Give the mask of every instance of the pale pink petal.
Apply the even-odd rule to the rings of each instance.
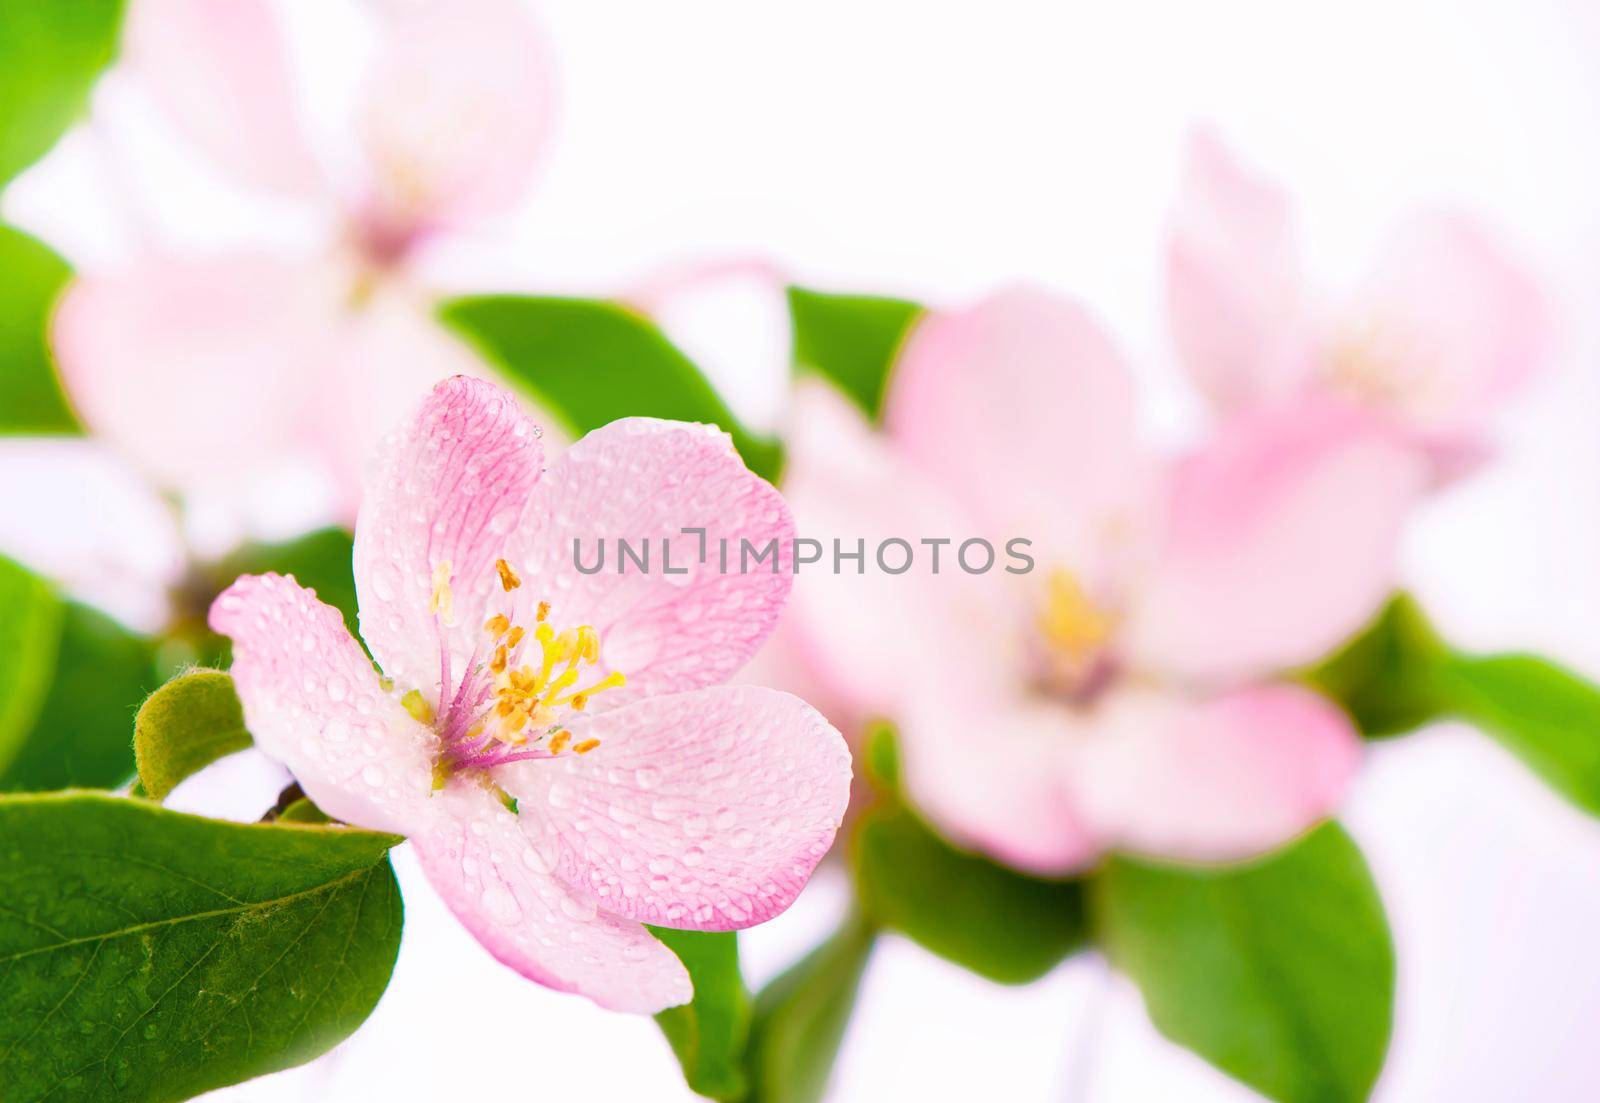
[[[1014,287],[963,311],[931,314],[915,326],[895,366],[885,407],[885,425],[908,460],[986,521],[984,536],[1027,536],[1071,558],[1081,555],[1142,508],[1150,470],[1136,430],[1136,388],[1124,362],[1099,327],[1075,304],[1040,290]]]
[[[542,154],[552,114],[551,63],[542,37],[522,5],[506,0],[427,0],[395,10],[387,41],[367,90],[360,135],[370,164],[373,216],[396,234],[499,213],[522,197]]]
[[[86,439],[46,437],[9,437],[0,440],[0,551],[63,585],[71,595],[105,610],[136,629],[152,633],[165,627],[170,615],[169,589],[179,582],[185,567],[184,549],[173,511],[151,485],[100,443]]]
[[[122,449],[166,486],[210,490],[225,487],[275,464],[302,441],[311,375],[328,349],[330,301],[306,268],[264,255],[236,254],[199,261],[150,257],[120,271],[80,276],[65,292],[52,322],[52,341],[67,391],[87,426]]]
[[[1172,481],[1165,546],[1131,609],[1123,637],[1132,660],[1142,669],[1206,679],[1238,679],[1311,661],[1333,648],[1369,618],[1393,586],[1397,544],[1403,522],[1427,483],[1424,459],[1366,415],[1331,403],[1305,403],[1259,410],[1230,421],[1204,449],[1179,464]]]
[[[622,671],[628,684],[595,700],[596,706],[611,707],[629,699],[724,682],[750,658],[772,629],[792,586],[790,550],[794,524],[779,492],[747,469],[726,434],[710,426],[630,417],[590,432],[552,463],[532,498],[527,517],[517,530],[510,559],[525,583],[513,596],[512,620],[531,625],[536,603],[549,602],[549,621],[557,630],[588,625],[599,631],[602,651],[600,672]],[[619,538],[639,555],[648,543],[648,571],[620,556]],[[596,564],[603,539],[605,560],[597,573],[582,572]],[[683,533],[684,528],[705,529],[703,563],[701,535]],[[722,568],[722,541],[727,540],[727,569]],[[669,541],[669,559],[663,559],[662,541]],[[743,564],[744,540],[752,550]],[[754,556],[772,550],[759,564]]]
[[[1288,199],[1277,186],[1248,174],[1212,132],[1201,131],[1192,136],[1182,193],[1174,211],[1167,261],[1167,289],[1170,324],[1180,357],[1201,389],[1220,409],[1229,410],[1284,396],[1302,385],[1312,365],[1302,323],[1302,288]]]
[[[260,0],[136,0],[125,36],[125,56],[160,104],[190,140],[246,184],[296,196],[314,194],[321,185],[321,175],[298,118],[289,61],[278,23],[267,4]]]
[[[539,476],[543,455],[538,432],[510,393],[480,380],[455,376],[437,385],[414,415],[385,439],[368,471],[366,492],[355,530],[354,565],[362,636],[383,669],[403,690],[418,689],[431,699],[445,679],[452,688],[485,638],[483,627],[491,602],[504,599],[495,560],[506,557]],[[429,609],[439,570],[449,576],[450,608]],[[449,679],[441,674],[441,638],[448,643]]]
[[[1076,804],[1073,779],[1079,749],[1085,738],[1082,716],[1067,707],[1029,696],[1019,684],[1008,694],[970,690],[963,682],[931,677],[928,691],[904,709],[898,727],[902,777],[908,797],[938,831],[959,846],[984,853],[1008,865],[1043,877],[1074,873],[1091,863],[1103,847]]]
[[[842,710],[859,719],[894,717],[911,686],[920,653],[927,648],[960,649],[975,661],[1001,662],[1012,626],[1006,592],[995,584],[999,574],[970,575],[959,568],[960,543],[980,532],[976,519],[869,427],[853,406],[829,384],[806,380],[794,389],[783,492],[796,518],[796,532],[808,542],[802,557],[820,556],[817,562],[800,564],[786,618],[796,651]],[[889,574],[878,564],[880,548],[889,567],[898,571],[908,554],[912,565],[902,574]],[[860,551],[862,559],[836,558],[836,550],[848,556]],[[981,549],[973,548],[974,564],[982,560]],[[909,547],[884,543],[903,540]]]
[[[1308,690],[1281,685],[1250,688],[1207,699],[1190,699],[1154,691],[1134,690],[1115,694],[1098,712],[1096,736],[1087,744],[1076,781],[1077,803],[1098,834],[1118,849],[1182,860],[1230,860],[1253,855],[1286,842],[1333,812],[1361,763],[1360,740],[1343,713]]]
[[[431,824],[412,839],[423,870],[451,909],[492,955],[524,976],[556,990],[581,993],[605,1007],[626,1012],[651,1013],[690,1000],[693,984],[678,958],[640,924],[599,909],[591,897],[570,891],[551,873],[555,854],[543,828],[540,809],[529,807],[513,815],[486,786],[453,783],[433,796]]]
[[[341,614],[290,578],[272,574],[241,577],[212,604],[209,626],[233,641],[232,674],[255,745],[287,767],[318,806],[335,818],[373,830],[408,834],[426,820],[436,740],[431,731],[411,718],[394,695],[383,690],[372,664],[345,626]]]
[[[1483,228],[1463,216],[1438,211],[1413,218],[1395,235],[1332,342],[1330,370],[1333,384],[1354,390],[1357,397],[1375,400],[1416,428],[1430,433],[1482,431],[1480,422],[1541,367],[1550,349],[1550,311],[1541,288]]]
[[[595,898],[601,907],[636,920],[671,927],[704,930],[738,930],[768,920],[790,906],[831,844],[850,796],[851,760],[841,735],[815,710],[794,696],[755,686],[728,686],[654,697],[569,724],[575,743],[597,738],[599,746],[582,755],[567,753],[555,761],[537,760],[494,771],[497,782],[526,805],[540,809],[559,853],[555,874],[575,891]]]

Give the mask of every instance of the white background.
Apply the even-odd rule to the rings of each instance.
[[[1500,464],[1430,505],[1406,548],[1406,579],[1457,642],[1486,648],[1537,647],[1600,675],[1600,497],[1600,133],[1596,112],[1600,12],[1578,0],[1340,0],[1334,3],[886,3],[822,0],[799,4],[568,0],[539,8],[561,64],[561,122],[541,180],[509,236],[463,249],[458,270],[497,287],[608,293],[669,261],[732,253],[764,254],[814,286],[955,302],[1019,277],[1041,281],[1092,303],[1151,382],[1153,427],[1180,432],[1191,412],[1160,323],[1161,225],[1189,126],[1209,120],[1247,157],[1294,189],[1314,270],[1334,286],[1357,275],[1394,217],[1435,197],[1478,208],[1547,275],[1564,315],[1557,368],[1503,420]],[[1388,897],[1401,963],[1398,1028],[1379,1098],[1386,1101],[1600,1098],[1600,826],[1560,804],[1482,737],[1441,729],[1376,751],[1347,811]],[[674,1099],[685,1092],[655,1026],[542,990],[497,967],[442,911],[401,851],[409,924],[393,986],[355,1039],[314,1065],[217,1094],[231,1100]],[[834,1080],[834,1099],[1233,1100],[1252,1096],[1154,1035],[1132,990],[1084,959],[1023,990],[993,987],[892,939],[875,958]],[[252,206],[153,138],[138,97],[113,78],[99,91],[95,132],[76,134],[7,194],[6,212],[87,264],[125,254],[144,234],[202,243],[298,228]],[[779,417],[783,333],[760,311],[696,330],[686,338],[753,421]],[[321,118],[352,82],[356,21],[343,2],[287,0],[310,108]],[[753,980],[769,977],[828,930],[843,888],[825,872],[787,916],[743,938]],[[249,803],[276,784],[239,766],[189,799]]]

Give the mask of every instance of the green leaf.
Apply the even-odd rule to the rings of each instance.
[[[213,670],[197,670],[172,679],[154,692],[139,709],[134,721],[134,746],[139,780],[146,797],[162,802],[178,783],[219,759],[252,746],[252,738],[245,726],[241,705],[230,674]]]
[[[332,822],[329,816],[307,797],[301,797],[291,802],[278,817],[278,822],[308,824],[327,824]]]
[[[1519,757],[1555,790],[1589,812],[1600,815],[1600,689],[1556,665],[1534,656],[1508,655],[1487,657],[1456,657],[1442,675],[1453,713],[1483,729]]]
[[[15,229],[0,225],[0,271],[6,274],[0,282],[0,433],[75,433],[81,430],[62,390],[47,343],[47,328],[52,307],[71,274],[67,263],[39,241]],[[10,4],[2,6],[7,10],[26,5]],[[5,141],[0,129],[0,146]]]
[[[652,933],[674,951],[688,970],[694,985],[693,1002],[658,1013],[655,1018],[681,1063],[687,1085],[698,1094],[719,1100],[741,1100],[748,1092],[748,1079],[743,1064],[752,1015],[750,997],[741,976],[736,935],[732,932],[702,932],[650,927]]]
[[[6,1102],[165,1103],[301,1063],[330,1049],[364,1021],[388,983],[398,949],[402,919],[401,899],[385,853],[398,839],[354,830],[219,822],[173,813],[148,802],[101,795],[72,793],[0,798],[0,1077]]]
[[[879,417],[891,367],[907,332],[923,311],[919,305],[900,299],[824,293],[790,286],[788,299],[793,331],[793,356],[796,366],[814,371],[833,382],[873,421]]]
[[[753,434],[742,426],[691,360],[675,347],[651,320],[622,305],[602,300],[502,295],[458,299],[443,305],[442,317],[575,435],[580,435],[626,416],[645,416],[717,424],[727,431],[752,471],[770,480],[775,479],[782,464],[779,443]]]
[[[31,657],[23,660],[36,679],[39,664],[47,671],[47,683],[24,727],[0,728],[0,791],[41,791],[72,786],[109,788],[121,785],[134,774],[132,727],[135,710],[157,683],[154,642],[132,633],[100,612],[59,597],[40,579],[36,586],[45,587],[57,609],[53,638],[46,638],[37,622],[32,629]],[[0,580],[22,569],[0,559]],[[19,613],[0,605],[0,625]],[[30,694],[23,693],[3,707],[27,711],[17,704]]]
[[[861,978],[875,941],[874,930],[858,916],[853,916],[830,938],[801,961],[770,982],[756,997],[748,1060],[754,1103],[815,1103],[823,1094],[853,1009]]]
[[[860,905],[875,923],[903,932],[930,951],[994,981],[1015,984],[1035,980],[1086,943],[1084,892],[1080,882],[1044,881],[1022,875],[980,857],[958,851],[931,832],[910,810],[891,804],[865,813],[853,839],[853,855]]]
[[[1403,733],[1437,718],[1450,707],[1439,677],[1451,654],[1432,628],[1415,600],[1406,593],[1397,594],[1362,632],[1330,658],[1304,675],[1306,682],[1344,706],[1364,735],[1379,737]]]
[[[32,3],[12,1],[0,5],[0,184],[10,179],[45,153],[84,108],[92,82],[113,57],[123,6],[121,0],[50,0]]]
[[[51,683],[64,609],[52,588],[36,575],[8,559],[0,558],[0,782],[5,778],[9,765],[19,754],[33,730]]]
[[[1394,953],[1381,902],[1358,847],[1338,826],[1328,823],[1286,849],[1250,864],[1211,868],[1180,867],[1119,858],[1109,861],[1094,882],[1095,919],[1110,956],[1139,984],[1152,1019],[1161,1032],[1267,1096],[1283,1103],[1344,1103],[1367,1099],[1381,1068],[1390,1035],[1394,989]]]

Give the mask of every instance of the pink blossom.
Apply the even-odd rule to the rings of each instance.
[[[54,322],[53,340],[72,401],[89,427],[116,443],[165,485],[203,495],[221,488],[243,491],[287,457],[310,453],[332,480],[346,516],[354,512],[361,457],[427,387],[449,375],[479,370],[470,351],[433,321],[421,263],[439,244],[482,227],[521,197],[542,152],[552,98],[543,41],[513,0],[439,0],[384,8],[376,59],[366,72],[361,105],[343,135],[343,149],[321,149],[304,126],[283,31],[263,0],[137,0],[125,35],[124,68],[194,148],[223,175],[252,193],[298,211],[317,231],[299,246],[274,242],[195,255],[155,243],[121,267],[87,272],[68,289]]]
[[[724,573],[686,553],[687,574],[581,572],[575,568],[573,540],[682,538],[680,528],[701,526],[715,537],[787,544],[793,521],[777,491],[745,469],[725,434],[704,426],[639,418],[621,420],[585,436],[545,469],[539,433],[507,393],[480,381],[456,377],[437,386],[412,421],[384,441],[371,467],[356,530],[355,563],[362,637],[383,672],[382,679],[334,610],[287,577],[243,577],[215,601],[210,623],[234,640],[233,672],[252,734],[329,814],[359,826],[409,835],[431,882],[490,953],[531,979],[617,1009],[651,1012],[689,999],[690,981],[679,961],[641,925],[725,931],[763,922],[789,906],[831,843],[848,799],[849,756],[837,731],[803,701],[774,689],[719,684],[746,662],[774,626],[793,580],[789,572]]]
[[[1326,301],[1315,297],[1302,271],[1288,198],[1278,187],[1245,171],[1214,135],[1201,131],[1191,142],[1186,179],[1173,221],[1167,272],[1169,318],[1180,358],[1216,408],[1226,414],[1310,395],[1349,403],[1385,418],[1432,458],[1437,478],[1459,474],[1485,453],[1483,420],[1539,368],[1550,346],[1546,303],[1537,284],[1484,229],[1462,214],[1440,211],[1417,214],[1398,229],[1365,283],[1342,300]]]
[[[1054,875],[1080,869],[1111,848],[1193,859],[1238,858],[1281,843],[1331,811],[1359,762],[1358,736],[1336,707],[1278,676],[1327,652],[1371,615],[1389,587],[1398,529],[1426,479],[1423,460],[1372,420],[1331,402],[1238,416],[1201,450],[1168,463],[1139,440],[1134,383],[1112,344],[1076,306],[1040,291],[1019,287],[959,312],[930,314],[914,328],[890,378],[883,434],[873,433],[839,395],[816,383],[799,393],[784,487],[803,536],[874,548],[884,539],[947,539],[936,573],[926,544],[907,574],[803,573],[786,623],[804,641],[812,673],[824,679],[843,717],[889,717],[899,726],[908,796],[950,837],[1027,870]],[[1020,537],[1035,567],[967,573],[958,560],[961,542],[982,537],[998,550]]]

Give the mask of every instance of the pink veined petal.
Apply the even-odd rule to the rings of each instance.
[[[340,613],[288,576],[242,576],[212,604],[209,626],[233,640],[232,674],[254,742],[268,755],[284,764],[318,806],[335,818],[373,830],[410,834],[426,818],[436,740],[431,731],[411,718],[392,694],[384,692],[370,660],[346,628]]]
[[[316,194],[324,180],[298,119],[288,57],[279,27],[268,5],[258,0],[136,0],[125,37],[125,54],[159,103],[192,142],[247,184],[296,197]]]
[[[302,438],[311,372],[328,351],[330,305],[308,268],[264,255],[238,254],[194,261],[151,257],[117,272],[80,276],[65,292],[52,322],[52,339],[66,388],[88,426],[117,445],[168,487],[219,489],[279,462]]]
[[[627,417],[587,434],[550,465],[515,536],[513,562],[525,583],[513,596],[515,622],[531,625],[536,604],[550,602],[549,622],[558,630],[590,624],[599,632],[602,652],[597,675],[613,670],[624,672],[628,684],[596,698],[592,707],[612,708],[627,700],[721,683],[745,664],[771,631],[792,587],[791,552],[793,521],[777,490],[747,469],[725,433],[706,425]],[[620,556],[619,538],[638,555],[648,542],[649,571]],[[601,539],[605,543],[603,568],[593,574],[578,569],[596,564]],[[748,572],[739,568],[745,539],[751,547]],[[722,539],[729,541],[727,571],[721,570]],[[700,535],[683,533],[684,528],[704,528],[704,563]],[[670,561],[663,560],[662,540],[670,541]],[[758,564],[756,560],[771,545],[774,551]]]
[[[1028,537],[1071,558],[1087,554],[1104,532],[1142,509],[1151,467],[1136,434],[1136,393],[1125,363],[1095,322],[1074,303],[1037,289],[1021,287],[1001,292],[962,312],[931,314],[913,328],[891,376],[884,414],[886,427],[905,457],[986,522],[984,536]]]
[[[1466,217],[1444,211],[1416,215],[1396,233],[1359,295],[1330,355],[1364,360],[1380,375],[1378,385],[1393,393],[1380,393],[1376,399],[1405,422],[1424,433],[1475,435],[1485,417],[1540,369],[1551,347],[1550,311],[1540,285],[1484,229]],[[1328,365],[1338,386],[1341,362]]]
[[[170,616],[169,590],[179,582],[185,567],[184,549],[173,511],[160,499],[155,489],[101,443],[84,438],[8,437],[0,443],[0,551],[63,585],[76,597],[104,609],[136,629],[152,633],[164,627]]]
[[[788,632],[807,665],[841,707],[860,719],[895,716],[913,684],[916,665],[923,649],[959,650],[974,663],[1001,662],[1009,630],[1007,593],[996,585],[997,574],[971,575],[962,571],[957,560],[961,542],[980,533],[975,519],[869,427],[843,396],[825,382],[805,381],[794,389],[783,492],[795,515],[797,534],[822,546],[807,548],[805,555],[821,554],[818,562],[800,565],[787,614]],[[877,562],[880,548],[890,569],[899,569],[909,551],[913,564],[902,574],[888,574]],[[863,553],[861,564],[841,558],[835,572],[835,542],[843,553]],[[948,541],[943,545],[923,545],[923,538]],[[905,541],[910,549],[884,544],[890,540]]]
[[[1214,134],[1203,129],[1192,135],[1183,187],[1173,215],[1167,262],[1167,294],[1169,319],[1179,356],[1199,386],[1219,409],[1228,411],[1285,396],[1302,386],[1312,366],[1302,315],[1302,282],[1289,202],[1279,187],[1248,174]]]
[[[494,771],[497,783],[544,817],[558,857],[555,872],[573,891],[593,898],[603,908],[635,920],[682,929],[734,930],[764,922],[788,908],[832,843],[849,798],[851,759],[840,733],[808,704],[788,694],[756,686],[727,686],[653,697],[569,725],[576,745],[597,738],[600,746],[584,754],[517,764]]]
[[[1359,767],[1362,744],[1346,717],[1329,702],[1302,688],[1279,685],[1251,687],[1209,698],[1187,698],[1157,691],[1133,690],[1117,693],[1103,706],[1096,735],[1080,762],[1079,803],[1099,834],[1117,848],[1176,860],[1229,860],[1253,856],[1286,842],[1333,812]]]
[[[388,38],[368,87],[360,131],[369,166],[375,218],[399,234],[499,213],[520,199],[544,150],[554,98],[550,59],[542,35],[522,6],[509,0],[428,0],[392,11]]]
[[[541,470],[543,452],[537,430],[508,391],[479,380],[458,376],[437,384],[410,420],[387,436],[368,472],[366,492],[355,530],[354,563],[362,636],[385,673],[403,690],[418,689],[432,700],[441,683],[441,639],[449,645],[451,690],[486,637],[483,626],[491,608],[508,601],[494,563],[508,554]],[[437,570],[447,563],[452,602],[448,617],[429,610]]]
[[[1364,414],[1336,404],[1310,401],[1255,411],[1231,420],[1204,449],[1179,464],[1173,479],[1164,549],[1138,592],[1122,635],[1129,655],[1140,668],[1194,678],[1229,681],[1316,660],[1366,621],[1393,585],[1397,545],[1403,522],[1428,481],[1426,464],[1416,452]]]
[[[524,976],[556,990],[579,993],[610,1009],[651,1014],[691,999],[692,981],[677,957],[641,925],[598,908],[591,897],[570,891],[551,872],[555,854],[544,832],[540,808],[524,808],[520,815],[507,811],[489,788],[458,782],[433,795],[431,822],[411,839],[426,875],[458,918],[492,955]]]
[[[909,798],[939,832],[958,845],[985,853],[1006,865],[1041,876],[1058,876],[1078,871],[1092,863],[1104,847],[1076,801],[1074,777],[1078,748],[1084,738],[1079,719],[1070,709],[1026,697],[1020,690],[1006,697],[998,693],[969,692],[961,683],[932,678],[929,691],[904,710],[898,729],[902,773]]]

